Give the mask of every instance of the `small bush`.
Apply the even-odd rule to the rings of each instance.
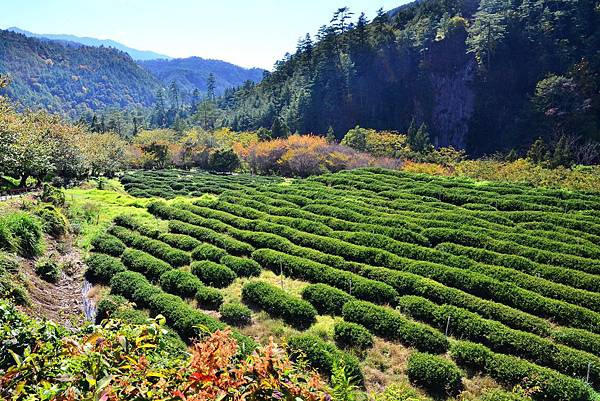
[[[191,255],[193,260],[207,260],[215,262],[219,262],[221,258],[227,255],[226,251],[211,244],[203,243],[198,246],[193,250]]]
[[[40,199],[43,202],[50,203],[57,207],[61,207],[65,205],[65,194],[63,190],[52,185],[44,183],[42,193]]]
[[[98,324],[102,321],[114,315],[117,310],[127,305],[128,305],[128,301],[123,297],[119,295],[109,295],[102,298],[98,303],[96,307],[96,323]]]
[[[304,288],[302,292],[302,298],[311,303],[317,310],[321,314],[326,314],[334,316],[341,316],[343,307],[347,302],[357,299],[343,291],[325,284],[311,284]]]
[[[229,286],[234,281],[237,276],[233,271],[226,266],[207,260],[194,262],[192,263],[191,268],[192,273],[199,277],[202,282],[212,287],[223,288]]]
[[[57,261],[51,258],[43,258],[35,262],[35,269],[36,273],[43,279],[47,281],[52,283],[56,283],[60,278],[62,272],[60,266]]]
[[[247,325],[251,323],[251,310],[242,304],[234,303],[227,303],[229,304],[224,304],[220,307],[219,311],[221,315],[221,320],[229,324],[236,326],[242,326]]]
[[[93,283],[101,283],[105,284],[109,282],[113,276],[127,270],[121,261],[118,259],[109,255],[93,253],[86,259],[87,269],[85,275],[88,280]]]
[[[363,383],[364,379],[363,375],[360,369],[359,362],[357,358],[336,348],[333,344],[328,343],[316,336],[301,334],[289,338],[288,345],[288,349],[293,359],[300,360],[305,360],[312,367],[324,375],[330,377],[335,363],[342,363],[345,367],[347,373],[349,377],[354,377],[359,385]]]
[[[5,223],[13,238],[15,239],[16,249],[20,255],[27,258],[41,255],[43,247],[42,240],[42,227],[40,221],[36,218],[24,212],[16,212],[8,215],[4,217]]]
[[[373,336],[364,326],[354,323],[341,321],[334,324],[334,339],[337,345],[342,348],[355,348],[363,350],[373,347]]]
[[[193,274],[189,272],[175,269],[173,269],[162,274],[159,279],[159,284],[163,290],[169,293],[177,295],[183,298],[192,298],[200,288],[204,286],[200,280]]]
[[[251,259],[229,255],[225,255],[220,259],[220,263],[228,267],[233,271],[240,277],[252,277],[259,276],[262,269],[259,263]]]
[[[163,273],[172,269],[172,268],[169,264],[142,251],[128,248],[123,253],[121,259],[124,265],[125,265],[130,269],[137,272],[143,273],[149,280],[153,281],[157,280]]]
[[[157,238],[164,242],[173,247],[186,251],[191,251],[201,244],[201,242],[190,236],[183,234],[167,233],[163,233]]]
[[[449,396],[456,395],[462,389],[462,373],[458,367],[453,363],[439,356],[419,352],[415,352],[408,358],[407,373],[410,381],[416,385],[422,387],[435,394],[444,394]]]
[[[218,309],[223,302],[223,296],[220,291],[216,289],[211,287],[204,286],[198,290],[195,295],[195,299],[197,300],[199,306],[201,306],[207,309]]]
[[[308,328],[316,319],[317,312],[311,304],[301,299],[295,297],[276,287],[261,281],[253,281],[244,285],[242,289],[242,300],[246,303],[263,309],[273,316],[282,318],[287,323],[299,329]]]
[[[124,251],[126,247],[124,243],[116,237],[107,233],[96,236],[91,242],[94,251],[106,254],[117,257],[121,255]]]
[[[68,227],[68,222],[66,218],[61,211],[52,205],[45,205],[35,209],[34,212],[41,220],[42,222],[43,231],[48,234],[55,238],[58,238],[67,233]]]

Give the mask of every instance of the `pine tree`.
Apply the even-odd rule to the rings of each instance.
[[[430,140],[426,124],[422,123],[419,128],[414,135],[411,134],[409,141],[409,145],[413,151],[422,154],[430,152],[432,147]],[[414,127],[412,129],[414,132]]]
[[[527,157],[531,162],[536,163],[541,163],[548,160],[549,156],[547,147],[543,139],[540,137],[532,144],[527,153]]]
[[[207,99],[210,101],[214,101],[216,96],[216,79],[213,73],[211,72],[208,77],[207,80]]]
[[[562,135],[556,145],[553,153],[552,160],[552,167],[554,168],[560,166],[570,167],[573,163],[573,155],[569,144],[568,139],[565,135]]]
[[[336,142],[336,137],[332,126],[330,125],[327,132],[326,137],[327,142],[331,144]]]
[[[286,138],[290,133],[289,127],[283,122],[282,123],[281,119],[278,117],[274,119],[271,129],[271,133],[273,138]]]

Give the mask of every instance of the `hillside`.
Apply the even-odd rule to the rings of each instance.
[[[128,54],[115,49],[103,47],[80,46],[74,47],[60,42],[30,38],[18,33],[0,30],[0,74],[8,75],[11,84],[5,89],[8,96],[24,107],[36,108],[41,107],[53,112],[63,113],[74,116],[88,110],[96,110],[112,106],[123,108],[152,105],[154,96],[161,84],[153,75],[138,66]]]
[[[152,51],[135,49],[113,40],[105,39],[100,39],[88,37],[81,37],[73,35],[63,34],[40,34],[31,32],[15,27],[11,27],[6,29],[6,30],[22,34],[26,36],[44,39],[67,42],[74,44],[82,44],[88,46],[93,46],[98,47],[102,46],[107,47],[111,47],[129,54],[134,60],[170,59],[171,57],[166,55],[160,54]]]
[[[223,61],[218,60],[204,59],[200,57],[191,57],[187,58],[166,60],[154,60],[140,61],[139,64],[161,80],[165,86],[174,81],[184,90],[190,93],[195,89],[205,92],[207,88],[207,79],[210,73],[214,74],[216,81],[215,93],[219,95],[223,94],[225,89],[240,86],[247,81],[258,82],[262,79],[264,70],[257,68],[248,69]]]
[[[265,80],[254,88],[243,87],[227,96],[222,105],[229,108],[228,123],[238,130],[270,127],[277,116],[293,131],[324,133],[332,126],[338,138],[355,125],[406,132],[412,119],[428,124],[433,142],[438,145],[466,148],[473,156],[516,148],[523,151],[540,135],[548,139],[562,135],[583,139],[598,140],[600,121],[600,12],[596,2],[588,0],[521,1],[507,2],[492,0],[424,0],[380,14],[371,22],[344,9],[336,14],[331,24],[322,28],[314,41],[310,38],[300,42],[296,53],[279,62],[275,71]]]

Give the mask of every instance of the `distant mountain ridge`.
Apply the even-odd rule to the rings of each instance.
[[[263,77],[265,70],[258,68],[252,68],[248,69],[220,60],[206,59],[199,57],[184,58],[165,60],[166,59],[138,61],[140,65],[154,75],[166,85],[168,85],[172,82],[176,82],[178,86],[186,92],[190,93],[197,88],[202,92],[206,91],[207,79],[210,73],[214,74],[216,82],[216,91],[217,95],[223,94],[226,89],[243,85],[246,81],[259,82]]]
[[[101,46],[114,48],[127,53],[135,60],[171,59],[172,57],[154,52],[152,51],[135,49],[118,42],[108,39],[100,39],[88,37],[82,37],[66,34],[39,34],[24,30],[17,27],[10,27],[5,30],[22,34],[26,36],[41,39],[46,39],[58,41],[69,42],[90,46],[100,47]]]
[[[63,41],[34,38],[10,31],[0,30],[0,74],[8,76],[10,84],[2,91],[24,108],[40,108],[74,117],[84,112],[99,110],[109,107],[127,108],[146,107],[153,105],[156,93],[162,85],[157,78],[141,67],[126,53],[111,47],[98,47],[82,45],[74,46]]]

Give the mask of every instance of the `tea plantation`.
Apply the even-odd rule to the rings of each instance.
[[[371,347],[375,336],[413,348],[406,371],[412,383],[449,396],[460,390],[461,375],[483,373],[510,389],[517,385],[531,389],[532,398],[559,401],[596,399],[600,384],[600,194],[536,188],[518,185],[424,176],[380,169],[359,169],[299,180],[246,176],[223,176],[179,171],[131,172],[121,178],[129,194],[142,197],[197,197],[192,201],[149,203],[148,211],[157,218],[168,222],[168,232],[160,231],[125,215],[117,218],[111,228],[93,242],[94,252],[88,261],[88,277],[95,282],[110,285],[112,292],[135,302],[138,307],[165,316],[169,325],[185,339],[193,338],[226,325],[245,325],[259,309],[299,330],[309,329],[320,315],[336,315],[335,344],[307,334],[296,335],[287,342],[292,355],[303,355],[311,366],[328,376],[335,360],[343,360],[347,370],[361,382],[359,350]],[[307,283],[300,296],[258,278],[263,270]],[[239,277],[248,277],[241,291],[240,304],[224,303],[223,292]],[[239,333],[237,341],[250,349],[254,341]]]

